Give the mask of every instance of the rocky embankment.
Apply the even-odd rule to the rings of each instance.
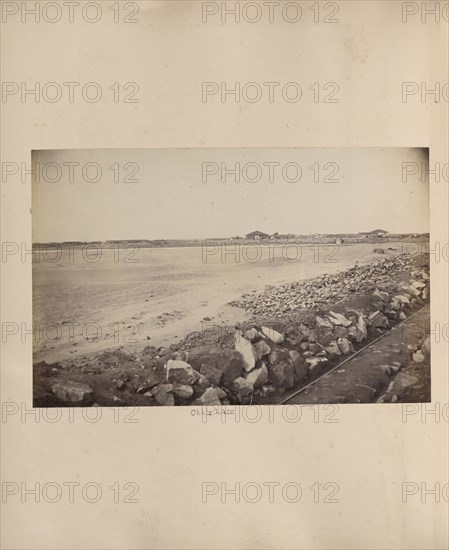
[[[390,291],[390,287],[403,273],[406,279],[407,274],[417,265],[417,258],[408,254],[388,257],[369,265],[361,266],[357,265],[342,272],[334,274],[328,274],[306,281],[295,282],[278,287],[267,287],[264,293],[253,293],[244,295],[241,300],[232,303],[255,315],[272,316],[284,315],[302,309],[317,308],[338,302],[356,296],[368,295],[377,290]]]
[[[168,348],[146,347],[142,352],[132,355],[116,350],[58,364],[37,363],[34,367],[35,406],[89,406],[216,405],[278,402],[283,393],[313,380],[406,318],[429,299],[429,280],[428,267],[420,264],[416,256],[403,254],[385,258],[366,266],[356,266],[341,272],[278,287],[267,287],[264,292],[246,295],[234,305],[253,313],[253,320],[244,326],[213,329],[190,334],[180,342]],[[391,371],[393,377],[401,365]]]

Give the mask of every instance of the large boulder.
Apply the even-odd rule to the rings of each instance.
[[[293,365],[291,360],[289,356],[289,359],[278,362],[277,363],[268,365],[269,379],[271,384],[275,386],[275,387],[288,389],[294,386],[295,380]]]
[[[166,382],[167,378],[167,373],[165,368],[161,365],[156,367],[154,371],[152,367],[147,367],[143,372],[146,377],[145,381],[145,385],[150,389],[155,386]]]
[[[276,392],[276,389],[271,385],[265,385],[261,387],[260,393],[261,397],[267,397],[271,395]]]
[[[267,355],[271,352],[271,348],[268,345],[264,340],[260,340],[260,341],[254,343],[253,346],[254,349],[258,360],[262,359],[263,357]]]
[[[401,294],[394,297],[396,299],[402,304],[406,305],[410,304],[410,300],[409,297],[403,294]]]
[[[172,406],[175,404],[173,390],[174,386],[171,384],[162,384],[155,387],[152,391],[153,396],[158,404],[164,406]]]
[[[351,321],[343,315],[332,311],[330,311],[328,315],[329,320],[335,325],[342,326],[347,328],[351,325]]]
[[[193,396],[196,398],[200,397],[207,389],[211,387],[211,382],[202,374],[200,374],[199,380],[192,386],[193,392]]]
[[[174,385],[172,390],[174,395],[179,398],[182,399],[187,399],[193,396],[193,390],[192,386],[186,385]]]
[[[349,327],[349,329],[342,326],[335,326],[332,335],[334,339],[343,338],[348,338],[350,334],[349,330],[350,332],[351,327]]]
[[[274,343],[276,344],[280,344],[284,342],[284,336],[278,332],[271,328],[262,326],[261,329],[263,334],[270,340]]]
[[[294,371],[296,380],[297,383],[301,383],[307,378],[308,374],[308,366],[307,364],[299,352],[295,350],[290,350],[290,357],[292,361]]]
[[[427,284],[421,281],[413,280],[412,280],[410,284],[413,287],[419,289],[417,290],[423,289],[426,285]]]
[[[56,398],[63,402],[75,405],[86,405],[92,403],[94,393],[92,389],[89,385],[69,380],[55,378],[50,385],[51,389]]]
[[[259,340],[263,337],[262,336],[259,331],[255,328],[254,327],[245,331],[245,338],[252,342]]]
[[[390,301],[388,305],[388,307],[392,310],[396,312],[400,311],[402,307],[402,303],[400,301],[397,297],[393,297]]]
[[[225,399],[228,397],[226,392],[221,388],[217,387],[218,388],[214,388],[215,391],[220,400]]]
[[[290,326],[286,328],[285,333],[286,341],[292,345],[295,346],[299,346],[304,339],[304,337],[300,332],[299,327],[295,325],[290,325]]]
[[[329,343],[333,338],[334,326],[328,318],[324,318],[316,315],[317,335],[317,339],[320,343],[325,344]]]
[[[283,348],[277,347],[273,349],[272,350],[268,356],[268,359],[269,363],[274,364],[283,361],[288,361],[290,358],[289,350]]]
[[[327,329],[331,330],[333,329],[333,325],[329,319],[318,316],[316,316],[316,323],[320,330]]]
[[[233,386],[237,400],[239,404],[246,404],[250,403],[253,390],[253,385],[249,381],[242,377],[240,377],[234,381]]]
[[[358,317],[356,326],[361,332],[363,336],[363,340],[367,338],[367,326],[364,318],[360,315]]]
[[[416,363],[421,363],[425,361],[425,357],[422,351],[421,350],[417,350],[414,354],[413,352],[413,361]]]
[[[243,360],[241,354],[238,352],[231,352],[230,354],[226,354],[218,364],[223,367],[223,373],[222,384],[226,386],[230,385],[234,380],[240,376],[243,371]]]
[[[242,364],[244,370],[248,372],[255,368],[257,357],[255,350],[251,342],[242,337],[238,336],[237,335],[235,343],[235,350],[240,353],[243,359]]]
[[[264,385],[268,382],[269,376],[267,367],[265,363],[261,363],[261,367],[257,368],[250,372],[245,374],[245,379],[250,383],[251,383],[254,388],[257,389]]]
[[[351,341],[355,342],[360,343],[367,338],[367,330],[366,323],[362,316],[359,314],[357,321],[352,325],[348,329],[348,337]]]
[[[220,385],[223,376],[223,372],[219,369],[211,365],[203,363],[200,367],[200,373],[204,375],[212,384],[216,386]]]
[[[309,378],[315,378],[319,376],[325,372],[327,367],[328,361],[327,357],[310,357],[305,360],[308,365]]]
[[[317,354],[323,351],[324,349],[322,345],[317,343],[312,343],[310,344],[309,345],[309,351],[313,354]]]
[[[299,329],[300,333],[310,342],[316,342],[317,338],[317,331],[303,324],[302,323],[299,327]]]
[[[388,299],[388,294],[385,296],[386,293],[382,293],[378,290],[377,290],[371,295],[370,300],[370,302],[372,306],[378,310],[383,311],[384,311],[386,307],[386,303]]]
[[[377,328],[389,328],[389,322],[386,316],[382,313],[379,311],[374,311],[368,318],[371,324]]]
[[[343,338],[339,338],[341,339],[338,339],[338,346],[340,349],[342,354],[346,355],[354,351],[354,349],[351,343],[348,339]]]
[[[191,367],[191,365],[183,361],[175,360],[169,360],[167,363],[167,377],[169,382],[179,384],[191,385],[198,381],[199,377],[199,373]]]
[[[420,291],[417,287],[412,284],[410,284],[410,285],[402,287],[405,290],[416,297],[420,295],[421,292]]]
[[[336,340],[334,340],[324,347],[324,348],[327,354],[332,358],[337,357],[341,355],[341,351],[338,344]],[[345,339],[341,339],[340,337],[340,340],[347,340]]]
[[[188,362],[195,369],[204,373],[207,366],[222,372],[222,377],[220,383],[224,385],[231,385],[234,380],[242,375],[243,367],[243,362],[242,355],[238,352],[234,350],[205,346],[206,347],[195,348],[189,352]],[[211,370],[207,372],[215,379],[219,374]]]

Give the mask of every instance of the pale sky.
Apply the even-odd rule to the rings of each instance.
[[[347,233],[383,229],[393,233],[429,232],[429,185],[420,180],[421,163],[428,163],[428,150],[416,148],[276,148],[266,149],[118,149],[38,151],[33,153],[33,161],[39,163],[40,181],[33,183],[33,242],[76,240],[209,238],[242,235],[257,230],[269,233]],[[81,169],[88,163],[97,163],[103,174],[98,182],[85,181]],[[240,184],[231,173],[225,182],[221,181],[221,163],[229,171],[239,163],[241,168]],[[402,181],[403,162],[408,164],[410,173],[416,168],[420,172]],[[137,182],[123,182],[124,177],[131,174],[134,166],[138,167]],[[45,181],[57,176],[56,166],[46,163],[58,163],[61,178],[55,182]],[[96,171],[94,166],[87,171],[87,178],[94,179]],[[113,163],[118,169],[119,182],[114,181]],[[207,167],[211,174],[203,182],[203,170]],[[68,162],[74,163],[72,183]],[[326,176],[339,180],[335,182],[323,182]],[[297,171],[298,164],[302,171],[301,179]],[[288,162],[290,167],[282,171]]]

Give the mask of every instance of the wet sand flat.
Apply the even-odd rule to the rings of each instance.
[[[191,331],[204,329],[213,325],[231,325],[249,318],[243,309],[227,305],[244,293],[263,290],[266,285],[276,285],[314,277],[348,268],[357,263],[364,264],[380,258],[373,252],[374,244],[330,245],[261,245],[256,244],[245,247],[216,247],[150,248],[138,250],[133,263],[124,261],[126,254],[118,255],[111,250],[103,250],[99,260],[93,263],[79,250],[61,257],[58,262],[39,261],[33,263],[33,318],[35,329],[34,361],[45,360],[51,362],[69,358],[71,353],[79,355],[122,346],[135,349],[147,345],[166,346],[180,339]],[[396,248],[391,253],[401,253],[404,243],[384,243],[383,248]]]

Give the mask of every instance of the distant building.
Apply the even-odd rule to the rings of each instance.
[[[384,236],[388,234],[388,231],[387,231],[380,229],[376,229],[368,232],[360,232],[359,235],[365,235],[369,236],[371,235]]]
[[[269,238],[269,235],[263,232],[259,231],[254,231],[244,236],[247,239],[258,240],[262,239]]]

